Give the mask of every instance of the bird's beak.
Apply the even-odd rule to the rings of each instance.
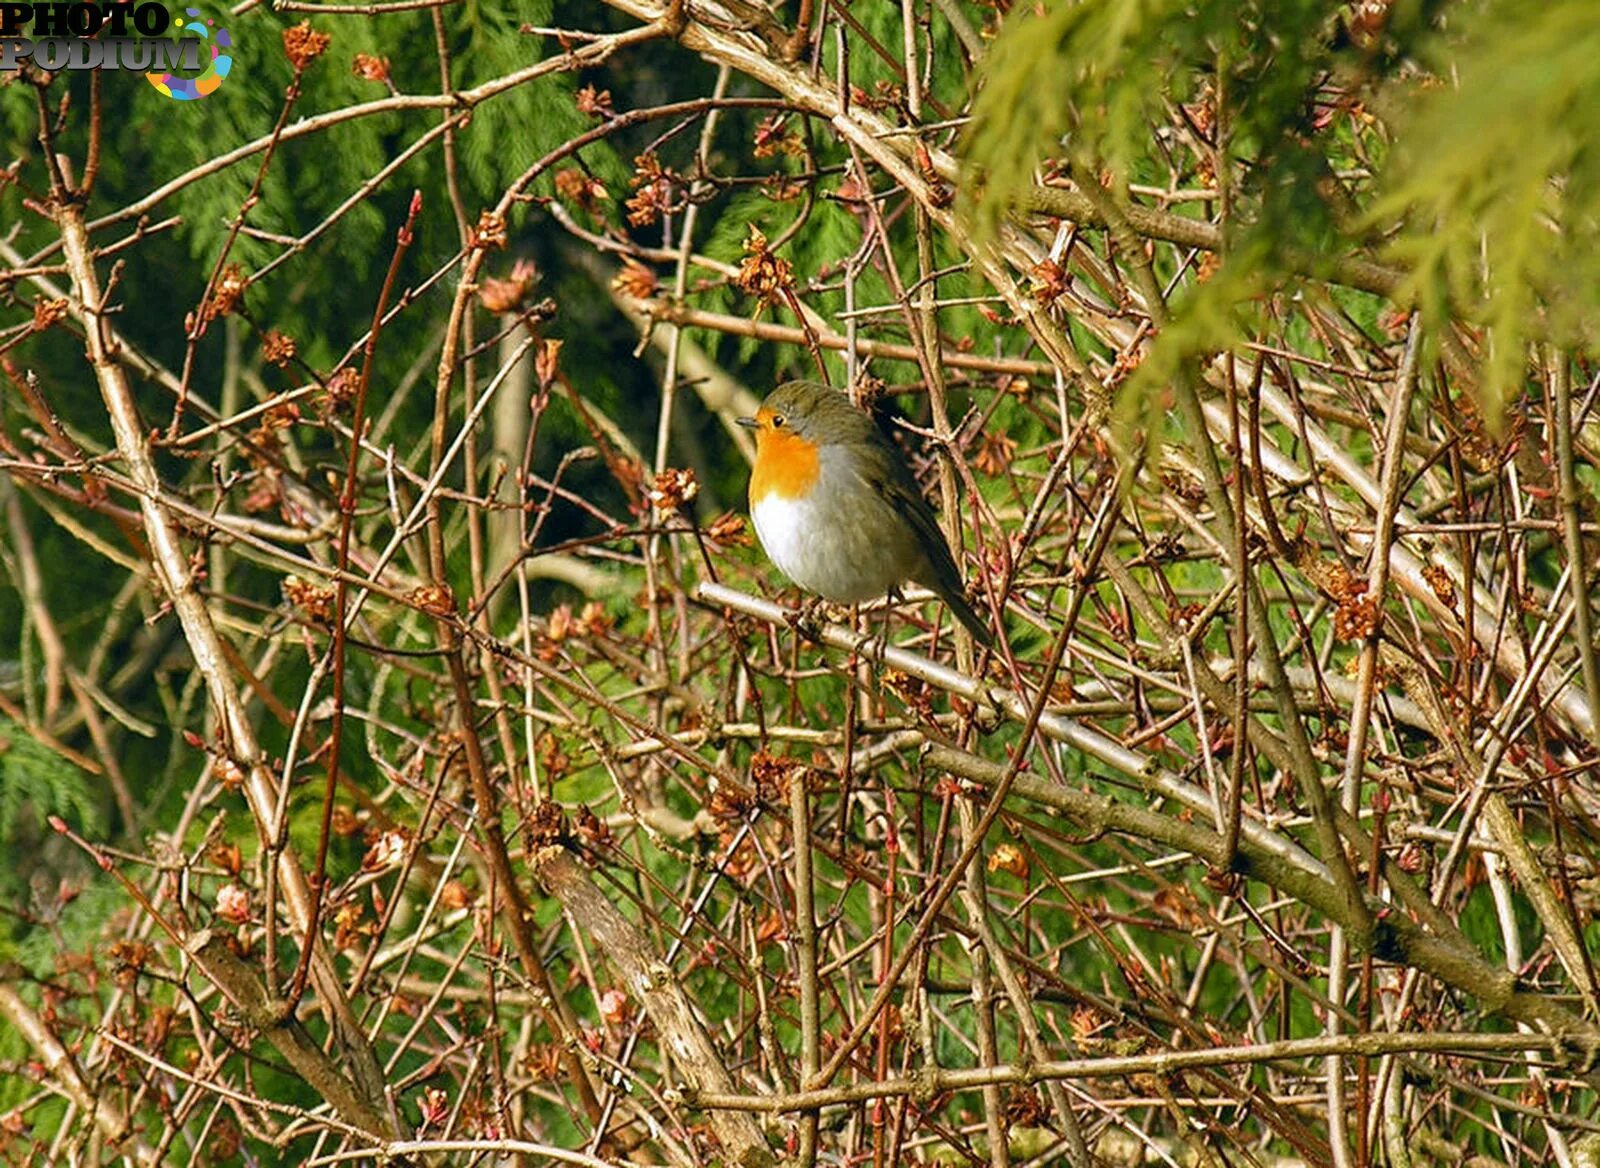
[[[758,429],[759,423],[755,417],[745,416],[735,418],[736,424],[749,429]]]

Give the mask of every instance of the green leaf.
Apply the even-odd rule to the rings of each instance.
[[[1485,324],[1483,379],[1476,392],[1487,421],[1498,426],[1505,404],[1524,384],[1528,343],[1540,335],[1564,344],[1592,345],[1600,303],[1600,155],[1594,135],[1593,111],[1600,107],[1600,24],[1587,0],[1558,0],[1533,12],[1509,1],[1487,6],[1450,36],[1436,38],[1426,59],[1439,75],[1457,80],[1405,93],[1393,161],[1381,196],[1368,211],[1365,225],[1379,230],[1403,223],[1387,250],[1411,269],[1405,292],[1414,297],[1435,332],[1454,315]]]
[[[58,815],[77,831],[93,836],[104,831],[104,815],[90,787],[89,778],[83,770],[33,737],[27,729],[0,716],[0,838],[9,841],[22,816],[30,811],[39,826],[43,826],[49,816]]]

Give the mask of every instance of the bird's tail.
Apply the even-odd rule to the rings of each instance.
[[[988,649],[993,649],[995,644],[994,634],[984,623],[977,612],[966,599],[959,588],[952,589],[938,589],[941,597],[953,614],[981,646]]]

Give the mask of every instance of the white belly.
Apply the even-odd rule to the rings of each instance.
[[[881,525],[869,523],[840,525],[836,518],[824,518],[818,506],[769,494],[752,508],[752,518],[763,547],[774,564],[792,581],[834,603],[855,603],[880,596],[902,581],[893,571],[894,549],[883,547]]]

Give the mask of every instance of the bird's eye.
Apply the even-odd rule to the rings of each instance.
[[[786,424],[786,418],[782,415],[773,415],[771,422],[774,429],[783,428]]]

